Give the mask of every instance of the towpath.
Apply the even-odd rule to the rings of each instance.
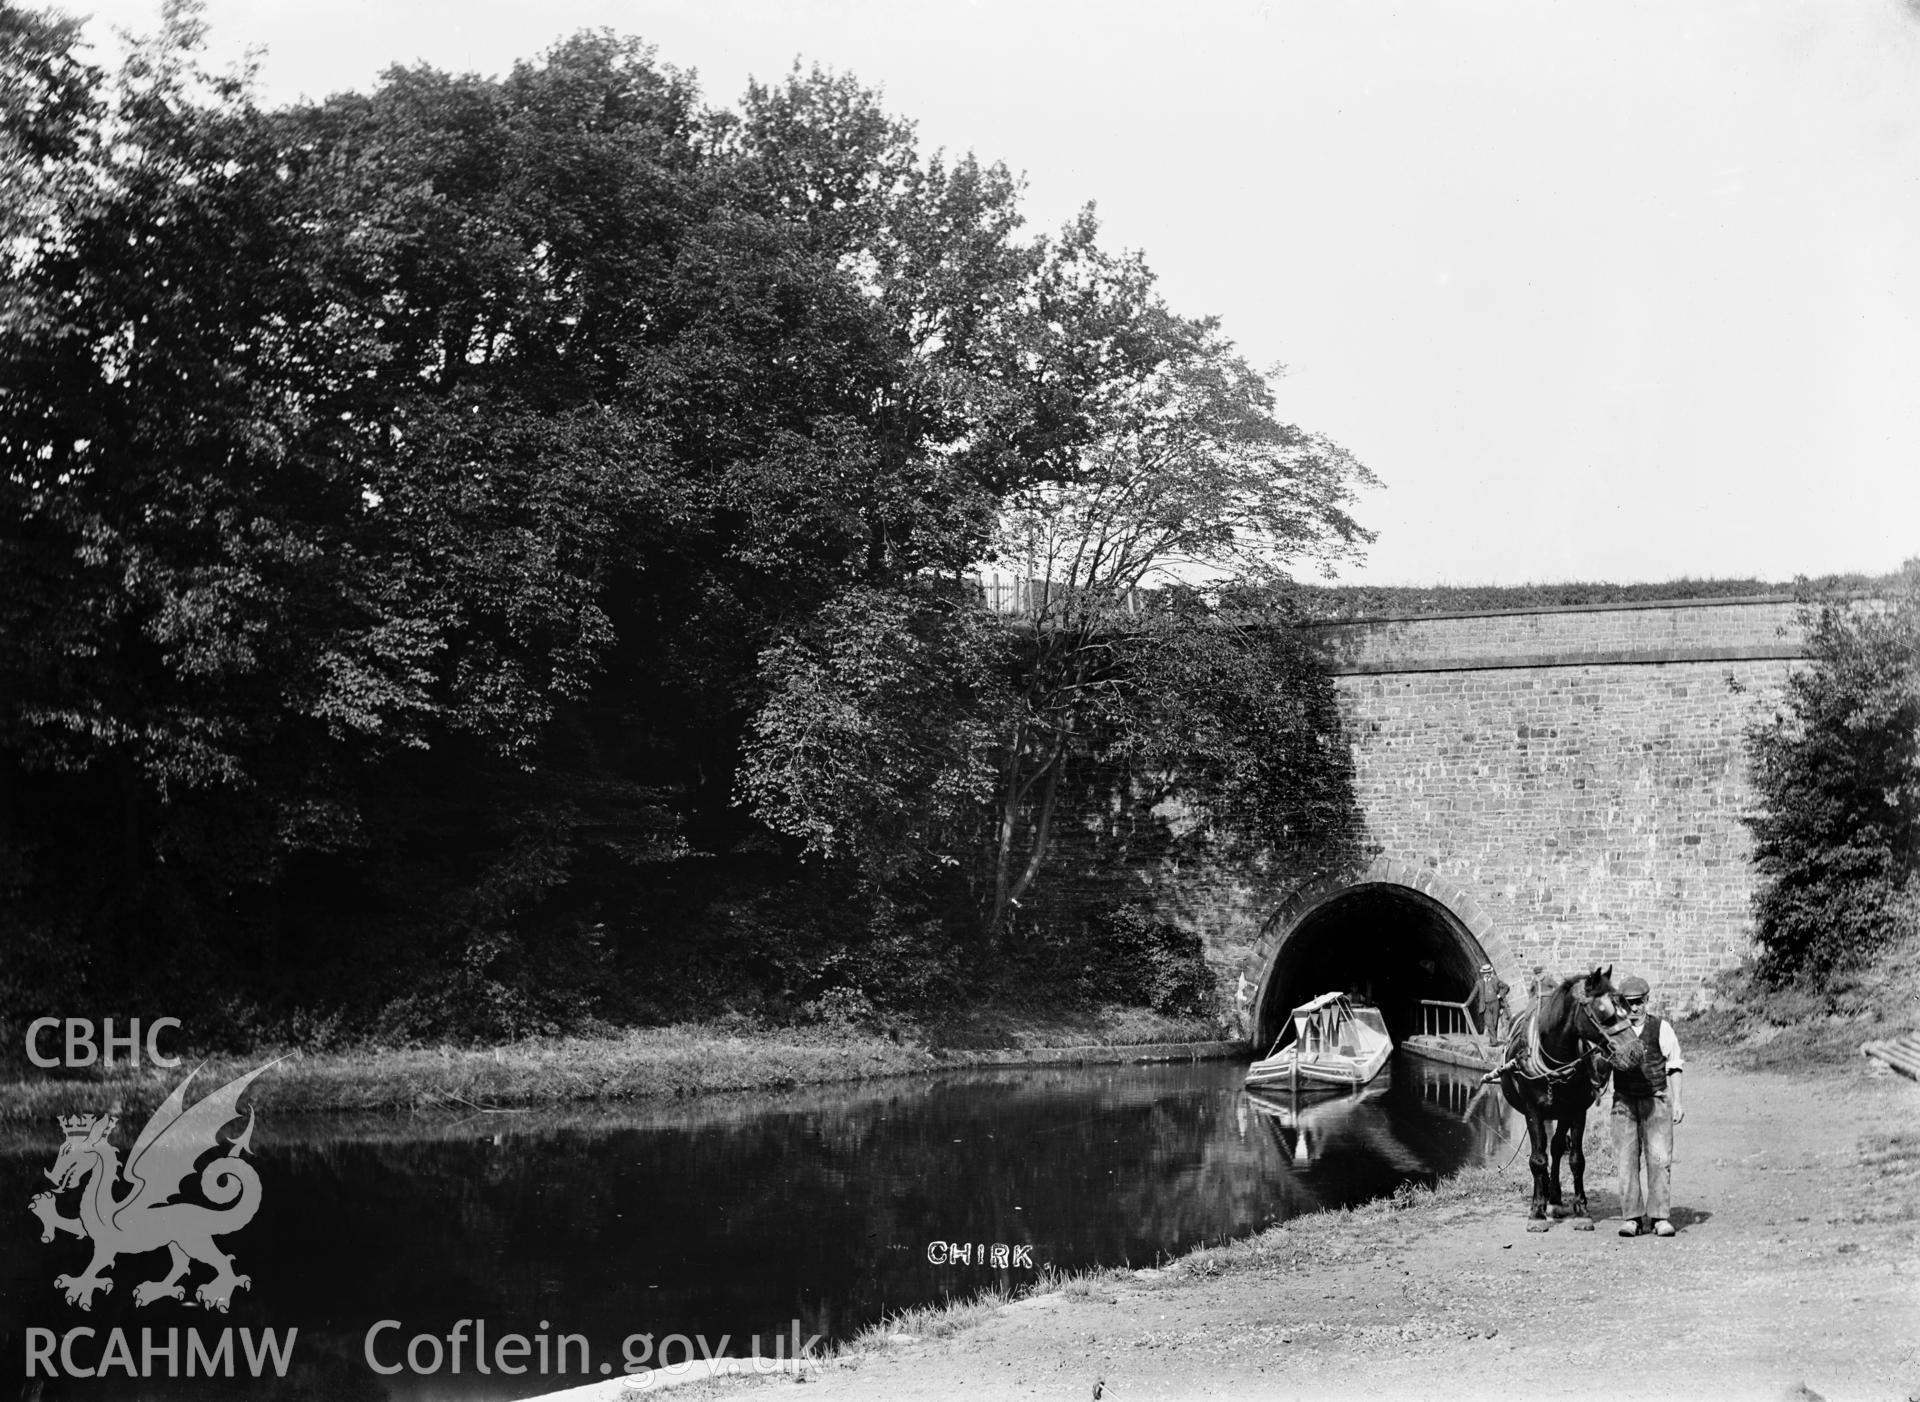
[[[1525,1153],[1504,1170],[1502,1192],[1467,1194],[1403,1212],[1361,1211],[1329,1224],[1294,1223],[1222,1251],[1200,1253],[1154,1276],[1098,1280],[1015,1303],[970,1330],[837,1361],[807,1384],[769,1384],[819,1399],[1090,1399],[1098,1383],[1106,1399],[1563,1397],[1920,1399],[1920,1086],[1861,1064],[1791,1076],[1740,1073],[1697,1057],[1686,1074],[1688,1118],[1677,1134],[1675,1239],[1620,1239],[1610,1173],[1589,1175],[1600,1230],[1528,1233],[1524,1217]]]

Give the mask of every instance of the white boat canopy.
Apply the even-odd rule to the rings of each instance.
[[[1335,1004],[1348,1001],[1349,995],[1343,992],[1333,991],[1319,996],[1293,1009],[1291,1015],[1296,1020],[1308,1017]]]

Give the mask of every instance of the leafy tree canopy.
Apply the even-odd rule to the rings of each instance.
[[[1288,716],[1323,737],[1327,716],[1291,681],[1269,698],[1233,658],[1306,675],[1196,594],[1207,622],[1117,623],[1131,588],[1154,575],[1241,588],[1365,542],[1346,506],[1366,473],[1334,445],[1291,425],[1216,326],[1167,309],[1142,258],[1104,250],[1091,209],[1048,236],[1023,231],[1019,182],[1002,166],[918,149],[913,129],[848,76],[800,68],[720,109],[640,40],[583,32],[496,78],[395,66],[370,91],[269,111],[253,101],[248,74],[210,71],[198,5],[175,0],[111,73],[82,59],[74,23],[0,0],[0,798],[0,918],[47,959],[34,978],[136,982],[193,958],[295,989],[358,977],[368,950],[459,973],[458,995],[397,1002],[386,1026],[439,1028],[463,1006],[491,1009],[492,1029],[546,1026],[562,998],[527,991],[558,968],[606,971],[604,892],[690,850],[729,856],[777,835],[870,872],[869,892],[966,890],[991,929],[1035,877],[1068,756],[1153,755],[1152,718],[1208,738],[1216,788],[1252,790],[1295,761],[1255,733]],[[1052,583],[1047,616],[993,618],[954,583],[982,561],[1018,561]],[[1183,676],[1236,701],[1203,718],[1179,694]],[[645,946],[647,901],[629,888],[631,944]]]
[[[1042,249],[1024,315],[1011,321],[1013,355],[987,404],[991,457],[1000,470],[990,558],[1016,576],[1020,607],[988,628],[946,622],[972,605],[926,588],[897,592],[882,606],[926,644],[909,654],[886,651],[835,612],[809,619],[762,658],[769,698],[753,723],[743,787],[763,819],[824,855],[853,854],[884,883],[916,852],[965,884],[982,930],[1001,935],[1049,859],[1064,779],[1071,766],[1123,761],[1188,776],[1196,805],[1250,820],[1247,830],[1307,861],[1330,861],[1351,824],[1351,787],[1330,690],[1293,631],[1283,601],[1290,567],[1349,556],[1371,538],[1346,511],[1354,490],[1372,477],[1337,445],[1279,420],[1268,380],[1248,367],[1213,322],[1179,318],[1160,302],[1143,261],[1103,254],[1089,212]],[[923,722],[890,735],[890,717],[906,713]],[[999,412],[1024,430],[992,436]]]

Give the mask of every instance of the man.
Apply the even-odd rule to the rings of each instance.
[[[1488,1041],[1489,1053],[1497,1058],[1500,1052],[1499,1025],[1505,1012],[1506,999],[1510,990],[1508,984],[1500,980],[1490,962],[1481,964],[1473,1000],[1482,1030]]]
[[[1669,1021],[1646,1013],[1651,988],[1645,979],[1631,975],[1618,986],[1620,1001],[1646,1055],[1640,1068],[1614,1071],[1614,1097],[1611,1115],[1612,1143],[1619,1172],[1622,1222],[1619,1234],[1630,1238],[1650,1231],[1658,1237],[1672,1237],[1670,1186],[1673,1128],[1684,1119],[1679,1077],[1683,1069],[1681,1047]]]

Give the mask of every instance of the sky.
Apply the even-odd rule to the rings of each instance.
[[[1355,508],[1378,539],[1343,580],[1376,584],[1501,584],[1886,573],[1920,552],[1920,0],[1452,1],[1436,3],[976,0],[208,0],[214,54],[261,48],[260,97],[271,104],[369,86],[395,61],[497,74],[576,29],[605,27],[647,39],[719,106],[800,61],[854,74],[917,124],[923,149],[969,150],[1024,174],[1030,228],[1050,231],[1092,201],[1110,246],[1141,249],[1176,311],[1216,315],[1252,363],[1286,367],[1277,387],[1283,417],[1341,442],[1382,480]],[[154,27],[158,0],[66,0],[108,44],[113,26]]]

